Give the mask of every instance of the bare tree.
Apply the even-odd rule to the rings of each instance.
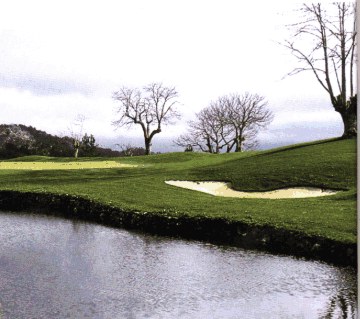
[[[180,146],[186,146],[190,145],[202,151],[213,153],[218,153],[222,150],[229,152],[233,151],[238,152],[256,147],[257,143],[256,138],[259,130],[266,127],[271,121],[273,116],[267,105],[265,98],[256,94],[245,93],[244,95],[235,94],[223,96],[195,115],[197,120],[189,122],[189,132],[181,136],[174,142]]]
[[[152,83],[140,89],[134,88],[123,87],[118,91],[113,93],[113,98],[121,103],[116,112],[120,115],[119,119],[113,122],[116,127],[131,126],[135,124],[140,126],[143,133],[145,145],[145,154],[148,155],[151,153],[152,140],[154,136],[162,131],[162,125],[171,124],[173,120],[180,118],[180,115],[175,108],[176,100],[178,93],[174,87],[166,87],[159,83]]]
[[[70,136],[72,139],[74,150],[74,157],[78,159],[79,150],[81,145],[83,134],[83,130],[84,122],[86,119],[84,115],[82,114],[78,114],[75,118],[73,122],[74,123],[71,123],[69,128]]]
[[[180,136],[175,140],[175,144],[185,147],[191,146],[204,152],[214,153],[218,153],[229,143],[226,139],[231,134],[226,123],[225,112],[221,105],[216,102],[212,102],[208,107],[203,109],[198,113],[196,115],[196,121],[188,121],[189,128],[187,133]]]
[[[243,95],[233,94],[229,96],[225,96],[219,99],[219,103],[223,105],[222,107],[227,110],[226,120],[227,118],[227,125],[232,131],[232,139],[227,143],[228,151],[234,149],[235,152],[241,152],[244,148],[249,149],[255,148],[258,143],[256,139],[259,130],[264,128],[269,125],[273,118],[273,114],[267,107],[268,104],[264,97],[257,94],[244,93]]]
[[[355,82],[354,72],[356,60],[356,3],[333,3],[328,7],[324,8],[322,4],[317,4],[303,4],[301,10],[303,14],[300,22],[293,24],[288,27],[295,32],[291,37],[292,40],[286,41],[284,44],[299,61],[301,65],[288,74],[292,75],[305,71],[311,71],[321,86],[328,94],[334,110],[341,115],[344,126],[343,138],[347,138],[352,137],[357,135],[357,96],[354,90]]]

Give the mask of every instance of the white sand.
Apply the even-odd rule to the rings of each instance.
[[[0,170],[63,170],[86,169],[92,169],[115,168],[123,168],[134,167],[137,165],[126,164],[122,164],[115,161],[90,161],[84,162],[78,161],[80,162],[0,162]]]
[[[220,182],[203,182],[181,181],[165,181],[167,184],[183,188],[189,189],[206,193],[216,196],[246,198],[280,199],[291,198],[302,198],[324,196],[332,195],[337,193],[337,191],[328,190],[320,189],[321,188],[301,187],[280,189],[271,191],[261,192],[248,192],[236,191],[230,188],[230,183]]]

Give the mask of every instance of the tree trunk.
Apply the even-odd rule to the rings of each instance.
[[[151,153],[151,139],[145,139],[145,155],[150,155]]]
[[[344,103],[341,103],[342,101],[340,97],[337,98],[337,104],[335,108],[336,111],[340,113],[344,126],[344,132],[342,136],[344,138],[352,138],[357,136],[357,95],[356,95],[352,97],[351,96],[349,100]]]
[[[244,140],[244,138],[240,136],[239,135],[236,139],[236,147],[235,152],[242,152],[242,144]]]
[[[242,152],[242,147],[241,142],[237,144],[236,147],[235,152]]]
[[[344,126],[344,132],[342,136],[344,138],[352,138],[357,136],[357,118],[356,109],[355,111],[351,108],[348,109],[344,111],[340,112],[339,112],[342,118]]]
[[[80,146],[80,141],[78,139],[74,139],[73,141],[73,145],[75,150],[74,157],[77,158],[78,158],[78,154]]]
[[[208,150],[209,153],[213,153],[213,150],[210,139],[209,137],[206,137],[206,143]]]

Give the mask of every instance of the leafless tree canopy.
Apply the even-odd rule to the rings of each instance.
[[[179,146],[187,147],[189,145],[204,152],[217,153],[221,151],[229,152],[233,151],[240,152],[245,149],[249,149],[254,148],[257,144],[256,137],[259,130],[266,127],[272,120],[273,116],[267,105],[265,98],[256,94],[245,93],[244,95],[235,94],[223,96],[196,114],[196,120],[188,122],[189,128],[187,133],[179,137],[175,142]]]
[[[146,86],[141,89],[135,88],[122,87],[119,91],[113,93],[113,97],[116,101],[120,102],[116,112],[119,114],[119,119],[114,121],[113,124],[118,127],[127,126],[131,126],[135,124],[140,126],[142,130],[144,138],[146,154],[150,154],[151,150],[152,140],[154,136],[162,131],[162,125],[169,124],[174,120],[180,118],[180,115],[175,108],[177,101],[178,93],[174,87],[166,87],[159,83],[153,83]]]
[[[335,3],[324,5],[319,3],[317,4],[303,4],[301,11],[303,14],[300,22],[288,26],[293,32],[291,39],[285,42],[285,46],[289,49],[299,62],[299,66],[289,73],[291,75],[306,71],[311,71],[321,86],[328,94],[335,111],[339,112],[344,123],[344,137],[351,137],[357,135],[357,125],[356,106],[357,102],[355,77],[356,59],[356,3]]]

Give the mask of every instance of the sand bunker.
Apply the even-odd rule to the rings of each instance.
[[[89,161],[87,162],[0,162],[0,170],[63,170],[86,169],[91,169],[114,168],[123,168],[134,167],[137,165],[123,164],[119,163],[115,161]]]
[[[301,187],[280,189],[271,191],[261,192],[248,192],[236,191],[232,189],[230,183],[220,182],[203,182],[181,181],[165,181],[167,184],[179,187],[193,190],[202,192],[216,196],[246,198],[280,199],[291,198],[302,198],[324,196],[332,195],[338,192],[337,191],[320,189],[321,188]]]

